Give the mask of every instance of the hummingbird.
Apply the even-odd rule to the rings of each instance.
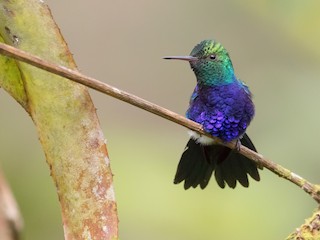
[[[218,42],[214,40],[204,40],[194,47],[189,56],[167,56],[163,59],[172,59],[188,61],[196,77],[197,83],[189,101],[189,107],[186,113],[187,118],[201,124],[206,132],[220,139],[224,142],[230,142],[235,140],[238,146],[241,144],[256,152],[258,152],[246,132],[247,128],[254,116],[255,110],[252,99],[252,95],[247,85],[242,81],[236,77],[232,63],[228,53],[224,47]],[[190,139],[187,144],[179,162],[173,183],[177,184],[184,181],[184,188],[188,189],[191,187],[195,188],[199,185],[203,190],[208,184],[213,173],[218,184],[221,188],[225,188],[226,184],[231,188],[235,188],[238,181],[244,187],[249,187],[248,174],[256,181],[260,181],[258,168],[263,169],[252,161],[235,150],[216,144],[214,140],[208,137],[193,131],[189,131]]]

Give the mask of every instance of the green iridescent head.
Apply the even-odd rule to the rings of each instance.
[[[191,52],[190,56],[173,56],[165,57],[165,59],[177,59],[189,61],[192,68],[197,78],[198,84],[211,85],[222,85],[230,83],[235,81],[233,66],[228,53],[223,46],[219,43],[213,40],[204,40],[194,47],[194,48]]]

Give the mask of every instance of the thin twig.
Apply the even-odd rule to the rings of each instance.
[[[217,143],[233,149],[235,148],[235,142],[224,143],[219,139],[212,136],[204,131],[201,125],[186,118],[176,113],[131,94],[114,87],[90,77],[84,75],[78,72],[49,62],[38,57],[8,45],[0,43],[0,53],[2,54],[20,61],[25,62],[39,68],[58,75],[76,82],[125,102],[152,113],[195,131],[199,133],[213,138]],[[311,183],[289,170],[265,158],[261,155],[241,145],[239,152],[243,155],[260,165],[268,169],[283,178],[288,180],[301,188],[306,192],[318,203],[320,203],[320,188],[316,185]]]

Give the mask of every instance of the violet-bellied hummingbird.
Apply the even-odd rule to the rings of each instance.
[[[186,117],[202,125],[205,131],[225,142],[229,142],[234,140],[256,152],[256,149],[248,136],[245,132],[253,117],[255,112],[252,100],[252,95],[247,85],[235,76],[233,66],[228,53],[224,47],[219,43],[213,40],[205,40],[196,45],[189,56],[168,56],[163,59],[175,59],[188,61],[196,76],[197,84],[191,96],[188,109],[186,113]],[[237,150],[232,150],[224,146],[216,144],[213,139],[204,136],[190,130],[190,139],[181,157],[174,180],[175,185],[184,181],[184,188],[196,187],[199,185],[203,190],[207,185],[213,173],[218,184],[223,189],[227,183],[230,188],[235,188],[237,181],[244,187],[249,187],[248,174],[258,182],[260,178],[258,170],[258,165],[243,155],[239,154]]]

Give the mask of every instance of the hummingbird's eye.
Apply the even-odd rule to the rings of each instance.
[[[216,55],[214,54],[213,54],[208,57],[212,60],[215,60],[216,59]]]

